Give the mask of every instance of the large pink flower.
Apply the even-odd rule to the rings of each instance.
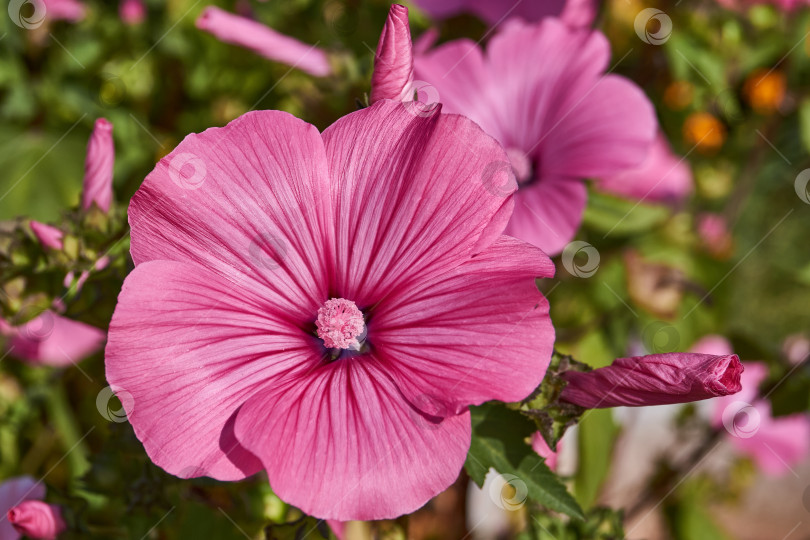
[[[126,414],[152,460],[171,474],[237,480],[265,468],[275,493],[312,515],[339,520],[388,518],[415,510],[454,481],[464,461],[470,441],[469,405],[491,400],[522,400],[541,381],[550,358],[554,334],[546,301],[535,285],[535,277],[553,275],[553,265],[539,249],[501,234],[513,205],[503,174],[481,178],[488,165],[506,159],[501,147],[467,118],[413,109],[402,103],[385,100],[342,118],[321,134],[312,126],[280,111],[248,112],[225,127],[190,135],[155,167],[133,199],[129,211],[135,269],[126,280],[110,327],[106,363],[110,385],[132,395]]]
[[[602,33],[572,30],[556,19],[547,18],[538,24],[525,24],[513,21],[503,27],[489,43],[485,54],[470,40],[453,41],[415,59],[415,79],[432,84],[445,111],[465,114],[503,144],[521,187],[516,195],[515,210],[506,232],[540,247],[552,254],[559,252],[574,236],[581,221],[586,202],[586,186],[580,179],[612,175],[640,164],[646,157],[656,133],[656,120],[652,104],[635,84],[620,76],[605,74],[610,55],[609,45]]]
[[[504,0],[416,0],[417,5],[433,16],[439,18],[444,18],[464,12],[473,13],[491,25],[497,25],[512,17],[516,17],[529,21],[538,21],[545,17],[554,16],[559,17],[570,26],[577,27],[590,26],[595,18],[597,9],[597,0],[518,0],[514,1]]]

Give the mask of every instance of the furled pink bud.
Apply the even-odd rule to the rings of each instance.
[[[221,41],[247,48],[265,57],[300,69],[315,76],[328,76],[331,72],[331,67],[324,51],[282,34],[256,21],[230,13],[213,6],[207,6],[196,21],[196,27],[213,35]]]
[[[143,0],[122,0],[119,5],[119,16],[123,22],[129,25],[134,25],[139,24],[145,20],[146,14],[146,9]]]
[[[30,226],[32,231],[40,244],[44,247],[56,250],[61,250],[63,246],[62,240],[63,236],[63,232],[57,228],[32,220],[30,220]]]
[[[413,101],[413,61],[412,44],[408,19],[408,8],[395,3],[391,7],[380,37],[375,56],[374,69],[371,85],[370,103],[383,99],[389,99],[399,101]]]
[[[94,202],[104,213],[108,212],[112,201],[112,191],[114,156],[114,147],[112,135],[113,126],[109,121],[100,117],[96,122],[88,144],[85,166],[85,172],[82,197],[82,209],[89,210]]]
[[[669,353],[617,359],[612,365],[587,372],[567,372],[562,375],[568,383],[561,394],[561,400],[587,408],[601,408],[621,406],[647,406],[690,402],[737,393],[742,389],[740,381],[743,368],[737,355],[710,355],[691,353]]]
[[[9,510],[7,516],[8,520],[16,531],[32,539],[38,539],[53,540],[67,528],[62,516],[60,507],[35,500],[27,500]]]

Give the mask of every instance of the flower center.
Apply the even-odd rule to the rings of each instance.
[[[365,332],[365,324],[363,315],[354,302],[341,298],[333,298],[326,301],[323,306],[319,308],[316,322],[317,334],[323,341],[326,347],[332,349],[346,349],[359,350],[361,345],[357,338]]]
[[[509,159],[518,183],[522,185],[531,181],[533,174],[533,168],[531,160],[523,150],[515,147],[508,147],[505,151]]]

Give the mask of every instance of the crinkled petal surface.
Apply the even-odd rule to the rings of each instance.
[[[432,113],[418,113],[412,104],[383,100],[370,107],[342,118],[323,132],[331,172],[336,238],[337,271],[335,289],[340,296],[351,299],[363,310],[383,301],[392,292],[431,280],[451,270],[495,240],[505,227],[512,205],[511,194],[517,186],[505,169],[496,166],[508,161],[502,148],[471,121],[461,116],[440,114],[438,106]]]
[[[426,413],[442,415],[458,413],[468,405],[495,399],[507,402],[522,400],[540,384],[550,360],[555,333],[548,312],[548,303],[534,283],[535,277],[553,277],[554,266],[545,254],[536,247],[503,235],[498,241],[447,275],[412,288],[399,291],[381,303],[369,328],[369,339],[375,344],[375,357],[382,361],[412,403]]]
[[[471,428],[469,412],[438,419],[425,418],[407,402],[373,354],[358,358],[343,359],[320,367],[296,380],[268,388],[250,399],[236,417],[235,432],[238,440],[261,458],[273,489],[282,499],[315,516],[339,520],[368,520],[390,518],[414,511],[453,482],[463,465],[470,442]]]

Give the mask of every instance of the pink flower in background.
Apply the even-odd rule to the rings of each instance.
[[[558,454],[561,449],[561,442],[558,442],[557,447],[558,448],[557,452],[553,451],[548,445],[540,432],[535,432],[532,437],[532,447],[535,452],[542,457],[545,458],[545,463],[552,471],[556,470]]]
[[[663,134],[659,133],[656,138],[646,158],[638,167],[600,178],[597,185],[600,189],[633,199],[652,202],[677,202],[685,198],[693,190],[693,183],[692,174],[688,164],[681,158],[673,154]]]
[[[113,180],[113,170],[115,153],[112,132],[113,126],[109,121],[100,117],[96,121],[88,144],[85,165],[85,174],[83,183],[82,206],[83,210],[89,210],[94,203],[105,213],[109,211],[112,202]]]
[[[119,7],[119,16],[126,24],[133,25],[142,23],[146,17],[146,7],[142,0],[121,0]]]
[[[513,401],[525,398],[540,382],[550,359],[554,333],[545,299],[535,285],[535,278],[552,276],[553,264],[539,249],[501,234],[513,206],[507,172],[493,171],[490,187],[479,180],[490,164],[506,160],[502,148],[469,119],[454,115],[417,113],[401,103],[383,100],[340,119],[324,132],[281,111],[250,112],[224,127],[189,135],[147,178],[130,203],[131,251],[136,267],[126,280],[111,323],[106,353],[107,379],[133,397],[127,416],[151,459],[171,474],[237,480],[266,468],[272,489],[286,501],[317,517],[345,521],[389,518],[415,510],[454,481],[465,460],[470,441],[469,405],[491,400]]]
[[[44,4],[46,17],[52,20],[65,20],[71,22],[77,22],[85,18],[86,9],[82,2],[75,0],[38,0]]]
[[[597,8],[596,0],[523,0],[517,1],[495,0],[416,0],[417,5],[435,18],[445,18],[466,12],[474,14],[491,25],[497,25],[510,18],[516,17],[526,21],[535,22],[550,16],[560,17],[567,25],[574,27],[586,27],[591,25],[596,16]]]
[[[767,366],[760,362],[746,362],[741,381],[742,389],[737,395],[713,399],[712,425],[719,429],[726,429],[729,433],[728,439],[737,451],[751,458],[764,473],[773,476],[779,476],[790,472],[790,467],[801,462],[810,452],[810,419],[807,414],[799,413],[781,417],[773,417],[770,403],[759,396],[759,386],[766,378],[768,373]],[[693,346],[693,350],[710,351],[724,351],[730,349],[730,345],[726,339],[721,336],[707,336]]]
[[[380,38],[375,56],[373,76],[371,86],[370,102],[373,103],[382,99],[391,99],[397,101],[413,101],[413,60],[411,38],[408,19],[408,8],[394,3],[391,8]]]
[[[21,476],[8,479],[0,483],[0,540],[17,540],[21,537],[21,533],[14,528],[8,517],[8,512],[25,501],[45,499],[46,489],[42,483],[29,476]]]
[[[0,332],[8,338],[8,348],[13,356],[32,363],[59,367],[74,364],[102,348],[106,334],[101,330],[92,326],[60,316],[50,311],[46,311],[32,320],[17,327],[12,327],[5,323],[0,328]]]
[[[719,396],[734,394],[740,391],[740,378],[743,368],[736,354],[713,355],[690,353],[667,353],[617,359],[611,365],[588,372],[565,372],[563,376],[569,384],[563,389],[561,400],[587,408],[601,408],[623,406],[645,406],[692,402]]]
[[[470,40],[452,41],[415,58],[415,77],[433,86],[444,111],[465,114],[503,144],[520,187],[515,197],[515,209],[506,233],[536,245],[552,255],[560,252],[573,238],[581,221],[586,202],[586,187],[583,178],[611,176],[637,166],[645,159],[655,136],[657,125],[653,107],[642,91],[632,82],[620,76],[605,74],[610,56],[609,45],[602,33],[571,30],[555,18],[547,18],[538,24],[511,23],[503,26],[489,43],[485,54]]]
[[[730,256],[733,251],[734,242],[726,221],[721,214],[705,213],[697,216],[697,232],[703,245],[708,252],[717,257],[724,258]]]
[[[54,505],[48,504],[38,500],[26,500],[8,511],[7,518],[16,531],[32,539],[53,540],[67,528],[62,516],[61,507]]]
[[[63,246],[62,242],[63,232],[55,227],[32,220],[31,220],[29,224],[32,231],[39,242],[44,247],[56,250],[61,250]]]
[[[329,75],[332,70],[327,57],[324,51],[282,34],[254,20],[230,13],[214,6],[207,6],[196,21],[197,28],[206,31],[225,43],[233,44],[247,48],[266,58],[295,67],[315,76],[323,77]]]

